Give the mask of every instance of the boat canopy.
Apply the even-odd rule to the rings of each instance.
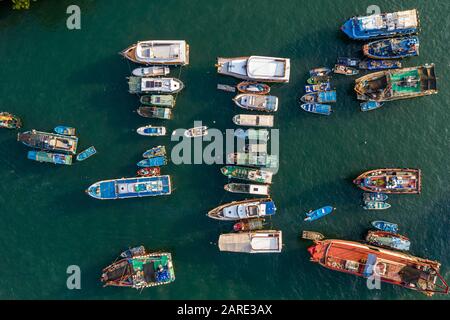
[[[247,68],[248,75],[252,78],[283,78],[286,76],[287,60],[268,57],[253,56],[248,59]]]

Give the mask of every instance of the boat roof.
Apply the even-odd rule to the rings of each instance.
[[[236,233],[234,234],[222,234],[219,238],[219,247],[220,251],[251,253],[272,253],[281,252],[282,246],[282,231],[264,231],[262,232]]]
[[[413,9],[413,10],[402,11],[393,13],[380,14],[362,17],[359,18],[361,30],[371,31],[372,30],[378,30],[384,28],[391,30],[396,29],[404,29],[417,28],[419,25],[419,21],[418,17],[417,10]]]
[[[171,193],[171,187],[170,176],[166,175],[164,176],[133,178],[128,178],[104,181],[99,182],[98,185],[100,189],[99,196],[100,198],[105,199],[128,198],[132,197],[151,196],[162,195]]]
[[[142,41],[137,43],[136,48],[136,56],[139,60],[148,61],[159,61],[157,60],[165,61],[169,60],[180,61],[184,61],[186,53],[186,41],[177,41],[159,40],[154,41]]]
[[[252,78],[269,78],[267,79],[276,78],[285,78],[289,79],[289,73],[290,61],[289,59],[269,57],[257,56],[252,56],[248,58],[247,65],[247,71],[248,75]]]

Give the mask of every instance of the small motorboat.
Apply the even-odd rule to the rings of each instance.
[[[302,104],[301,107],[303,110],[307,112],[316,114],[330,116],[333,111],[330,105],[321,104],[317,104],[313,103],[314,104]]]
[[[139,169],[137,172],[137,176],[146,177],[159,176],[161,172],[160,167],[144,167],[146,168]]]
[[[151,158],[161,156],[165,156],[166,154],[166,150],[165,146],[157,146],[155,147],[150,149],[144,152],[142,156],[144,157],[142,158]]]
[[[381,201],[366,201],[363,207],[366,210],[385,210],[391,208],[391,205],[385,202]]]
[[[170,73],[170,69],[169,67],[161,66],[154,66],[150,67],[147,67],[137,68],[132,71],[133,76],[143,77],[150,76],[148,77],[157,76],[164,76],[169,74]]]
[[[240,139],[247,139],[251,141],[266,142],[270,139],[270,134],[268,130],[266,129],[251,129],[245,130],[240,128],[236,130],[235,129],[234,136]]]
[[[257,195],[263,195],[268,196],[270,191],[270,189],[269,185],[250,184],[236,183],[231,183],[224,186],[224,189],[229,192],[234,193],[248,194]]]
[[[96,154],[97,152],[94,146],[91,146],[77,155],[76,159],[78,160],[76,161],[83,161]]]
[[[309,77],[311,78],[307,79],[307,83],[311,85],[314,85],[326,82],[328,82],[332,79],[331,78],[330,76],[324,76],[320,77],[317,76],[313,77]]]
[[[206,126],[202,126],[200,127],[196,127],[189,129],[185,131],[184,136],[188,138],[193,138],[206,136],[208,133],[208,127]]]
[[[140,41],[123,50],[120,54],[129,60],[136,63],[148,65],[160,65],[164,66],[171,65],[177,66],[179,65],[183,66],[189,64],[189,45],[183,40],[148,40],[144,41]]]
[[[270,86],[266,84],[255,82],[251,82],[246,81],[239,83],[237,86],[238,91],[242,93],[247,93],[251,94],[264,95],[269,93],[270,91]]]
[[[325,236],[319,232],[311,231],[304,230],[302,233],[302,239],[314,241],[320,241],[326,238],[325,237]]]
[[[254,111],[276,112],[278,109],[278,98],[274,96],[254,94],[238,94],[233,100],[237,106],[241,107],[241,108]]]
[[[140,77],[130,76],[128,79],[129,88],[129,92],[133,94],[140,94],[165,93],[169,94],[176,93],[180,92],[184,87],[184,83],[180,80],[175,78],[151,77]]]
[[[334,211],[334,208],[330,206],[328,206],[312,211],[311,211],[306,214],[308,216],[303,220],[309,222],[315,221],[324,217],[330,214]]]
[[[157,157],[149,158],[139,161],[137,164],[138,167],[146,168],[149,167],[158,167],[162,166],[167,165],[168,161],[166,157],[164,156],[159,156]]]
[[[261,218],[258,218],[254,219],[249,219],[240,221],[235,224],[234,223],[233,230],[236,232],[243,232],[256,230],[260,230],[264,228],[264,225],[265,219]]]
[[[166,134],[166,128],[161,126],[157,127],[149,125],[147,126],[141,127],[137,129],[137,133],[140,135],[147,136],[165,136]]]
[[[174,95],[144,95],[140,97],[140,101],[142,105],[158,106],[163,107],[169,107],[173,108],[175,105],[175,100],[173,96]]]
[[[383,193],[364,193],[363,196],[363,200],[366,201],[380,201],[384,202],[388,200],[388,195]]]
[[[332,70],[328,68],[324,67],[319,67],[321,68],[316,68],[309,71],[311,77],[321,77],[328,76],[330,73],[331,75]]]
[[[274,125],[274,119],[273,115],[258,115],[242,114],[238,114],[233,117],[233,123],[240,126],[244,126],[265,127],[273,127]]]
[[[380,60],[366,59],[368,60],[361,61],[359,64],[359,68],[363,70],[375,71],[391,69],[397,69],[402,68],[402,64],[400,61],[394,60]]]
[[[310,93],[322,91],[330,91],[332,90],[330,82],[325,82],[315,85],[305,85],[304,88],[306,93]]]
[[[396,224],[384,221],[374,221],[371,223],[373,227],[381,231],[390,232],[396,234],[398,231],[398,225]]]
[[[309,103],[335,103],[337,99],[337,95],[335,90],[331,91],[326,91],[310,93],[303,95],[300,100],[304,103],[308,104]]]
[[[348,76],[353,76],[358,74],[359,72],[359,70],[358,69],[349,67],[344,65],[336,64],[333,70],[335,74],[340,74]]]
[[[337,60],[337,64],[347,66],[347,67],[358,68],[360,61],[361,60],[357,58],[339,57]]]
[[[410,251],[410,241],[407,237],[400,235],[382,231],[369,231],[366,238],[367,242],[373,245],[386,248],[390,248],[403,251]]]
[[[54,132],[61,135],[74,136],[76,135],[76,129],[71,127],[65,126],[58,126],[54,128]]]
[[[374,110],[381,108],[384,104],[376,101],[368,101],[366,102],[360,103],[361,111],[366,112]]]
[[[21,119],[18,117],[10,113],[6,112],[0,112],[0,128],[13,129],[20,129],[22,125]]]

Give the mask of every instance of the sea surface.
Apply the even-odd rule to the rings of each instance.
[[[0,254],[1,258],[0,299],[419,299],[428,299],[422,294],[385,284],[378,290],[368,290],[363,279],[327,270],[309,261],[307,249],[310,243],[299,238],[302,230],[316,230],[330,238],[362,240],[372,220],[382,219],[398,223],[403,233],[411,238],[413,254],[442,261],[442,275],[450,281],[449,227],[450,223],[449,176],[450,172],[449,57],[450,1],[426,1],[270,0],[250,1],[166,0],[38,1],[27,11],[12,11],[4,0],[0,5],[0,109],[23,117],[24,128],[48,131],[61,124],[77,127],[81,150],[93,145],[99,150],[96,156],[70,167],[36,163],[26,159],[27,148],[16,141],[16,131],[0,131]],[[222,186],[228,182],[219,171],[221,165],[168,165],[162,172],[171,175],[175,191],[170,197],[101,201],[90,198],[83,191],[98,180],[133,176],[142,152],[155,145],[175,146],[168,138],[145,138],[134,133],[137,127],[151,123],[134,112],[138,105],[138,98],[128,93],[126,78],[133,67],[117,53],[134,42],[145,39],[186,39],[190,45],[191,64],[186,68],[172,70],[172,75],[181,78],[187,87],[178,96],[173,120],[165,124],[170,132],[176,128],[191,128],[195,120],[222,130],[234,127],[230,118],[241,111],[230,101],[234,95],[216,90],[217,83],[236,84],[235,79],[217,76],[214,65],[218,56],[266,55],[291,58],[291,83],[272,86],[272,93],[280,98],[280,109],[276,116],[276,126],[280,131],[280,169],[274,180],[272,194],[279,211],[269,226],[283,231],[284,251],[277,255],[249,255],[220,253],[217,247],[218,235],[231,231],[232,224],[214,221],[205,216],[208,210],[226,202],[244,197],[225,193]],[[422,24],[420,57],[405,60],[406,67],[435,62],[440,93],[434,96],[389,103],[380,110],[362,114],[352,89],[354,77],[334,76],[338,97],[334,115],[323,118],[300,111],[298,101],[309,69],[319,66],[332,66],[337,56],[359,56],[361,44],[346,39],[338,28],[350,16],[366,13],[368,6],[376,4],[384,11],[419,8]],[[99,280],[102,268],[112,262],[123,249],[142,244],[151,249],[172,251],[177,280],[171,285],[139,291],[119,288],[103,288]],[[384,212],[367,212],[360,207],[360,191],[352,185],[352,179],[366,170],[382,167],[417,167],[423,170],[423,193],[419,196],[391,196],[392,209]],[[334,214],[312,224],[303,223],[304,212],[330,204],[338,209]],[[81,8],[81,30],[68,30],[66,8],[75,3]],[[72,265],[80,266],[81,290],[69,290],[66,285],[67,268]],[[449,299],[442,295],[431,299]]]

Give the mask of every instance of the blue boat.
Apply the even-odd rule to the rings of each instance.
[[[54,132],[61,135],[74,136],[75,136],[76,132],[76,129],[71,127],[65,126],[58,126],[54,128]]]
[[[349,18],[341,28],[341,30],[350,38],[356,40],[366,40],[380,38],[385,38],[399,36],[412,35],[419,32],[420,25],[418,13],[416,9],[398,12],[377,14],[366,16]]]
[[[149,158],[142,160],[139,162],[137,164],[138,167],[145,167],[143,168],[152,167],[157,167],[166,165],[168,162],[166,157],[164,156],[159,156],[157,157]]]
[[[383,231],[369,231],[366,237],[366,241],[371,244],[377,246],[381,247],[390,248],[403,251],[410,251],[410,240],[405,236]]]
[[[324,82],[319,84],[313,85],[305,85],[304,88],[306,93],[310,93],[322,91],[329,91],[333,88],[331,88],[331,84],[328,82]]]
[[[312,93],[309,93],[301,97],[301,101],[307,104],[308,103],[335,103],[337,98],[336,92],[337,91],[334,90],[330,91],[324,91]]]
[[[318,104],[302,104],[301,107],[304,111],[316,114],[329,116],[332,112],[333,111],[330,105]]]
[[[419,52],[420,42],[418,36],[411,36],[413,37],[394,38],[390,39],[380,40],[363,45],[363,53],[368,57],[374,59],[402,59],[402,58],[418,56]]]
[[[363,196],[363,201],[367,202],[370,201],[380,201],[384,202],[388,200],[388,195],[383,193],[364,193]]]
[[[97,152],[94,146],[92,146],[78,154],[76,158],[78,162],[79,161],[83,161],[96,154]]]
[[[362,70],[377,71],[381,70],[398,69],[402,68],[402,64],[400,61],[396,60],[382,60],[366,59],[368,60],[361,61],[358,67]]]
[[[387,232],[390,232],[395,234],[398,233],[398,225],[396,224],[384,221],[373,221],[372,224],[372,226],[379,230]]]
[[[28,159],[40,162],[44,162],[56,164],[71,165],[72,163],[72,155],[54,153],[43,151],[37,151],[31,150],[33,151],[28,151],[27,157]]]
[[[381,103],[374,101],[369,101],[360,104],[361,108],[361,111],[366,112],[378,109],[382,107],[383,105],[383,103]]]
[[[357,58],[339,57],[337,60],[337,64],[342,65],[349,67],[357,68],[359,65],[360,61],[361,60]]]
[[[142,158],[149,158],[161,156],[165,156],[166,154],[166,150],[165,146],[159,146],[152,148],[144,152],[142,156],[144,157]]]
[[[311,69],[309,73],[311,77],[323,77],[328,75],[333,71],[330,69],[325,67],[321,67],[319,68]]]
[[[141,197],[155,196],[170,195],[172,191],[170,175],[165,175],[163,176],[145,177],[127,178],[108,180],[100,181],[93,184],[86,190],[86,193],[93,198],[104,200],[119,199],[123,199]]]
[[[313,211],[311,211],[305,215],[307,215],[307,217],[303,220],[310,222],[315,221],[322,218],[327,215],[331,214],[334,210],[334,208],[330,206],[327,206]]]

